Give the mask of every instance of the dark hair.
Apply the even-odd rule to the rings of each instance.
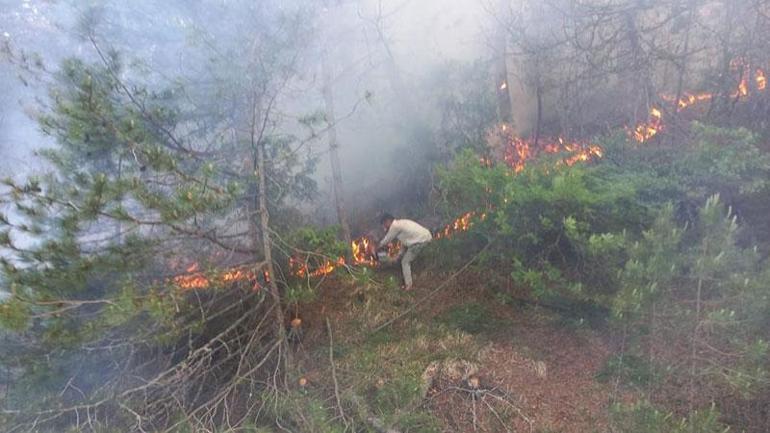
[[[381,222],[379,223],[384,224],[388,221],[391,221],[396,219],[389,213],[385,213],[381,216],[380,221]]]

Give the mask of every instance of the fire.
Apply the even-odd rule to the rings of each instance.
[[[732,60],[729,67],[733,71],[740,72],[740,80],[736,88],[729,95],[731,98],[738,99],[749,97],[751,93],[750,83],[753,81],[756,91],[763,92],[767,90],[767,78],[763,69],[758,68],[754,69],[752,78],[752,68],[741,58]],[[651,110],[648,122],[639,124],[633,129],[629,131],[632,138],[641,143],[646,142],[659,133],[664,127],[662,114],[658,108],[654,107]],[[660,99],[665,101],[672,102],[676,101],[677,111],[681,111],[698,105],[703,102],[707,102],[713,100],[717,95],[709,92],[693,93],[685,92],[678,100],[673,96],[665,94],[660,95]]]
[[[181,275],[174,278],[174,283],[179,287],[183,289],[200,289],[209,287],[210,283],[208,278],[201,274],[193,274],[191,275]]]
[[[748,87],[748,82],[745,78],[743,79],[742,79],[738,87],[737,92],[734,96],[735,97],[743,97],[748,96],[749,92]]]
[[[218,274],[212,275],[208,275],[200,271],[198,263],[194,263],[186,269],[184,274],[173,277],[172,281],[178,287],[184,290],[205,289],[218,284],[231,284],[236,282],[247,281],[254,290],[258,290],[262,287],[254,271],[245,266],[232,268]],[[264,282],[269,282],[269,274],[264,270],[263,276]]]
[[[649,116],[649,120],[645,123],[638,124],[632,132],[632,135],[636,141],[642,143],[657,135],[663,129],[662,114],[661,110],[656,107],[652,107]]]
[[[396,241],[387,245],[387,254],[390,259],[394,259],[398,257],[400,255],[401,251],[401,243],[397,241]]]
[[[325,259],[319,262],[308,259],[303,260],[298,257],[289,257],[289,273],[293,276],[301,278],[308,278],[319,277],[330,274],[340,267],[348,266],[348,263],[344,257],[340,257],[335,260]],[[377,243],[366,235],[351,241],[351,260],[349,264],[355,266],[376,267],[380,265],[377,255],[376,248]],[[436,232],[432,238],[437,239],[444,239],[453,237],[457,233],[468,231],[476,221],[483,221],[487,216],[486,212],[467,212],[462,215]],[[402,245],[398,242],[394,242],[387,245],[387,254],[392,260],[400,256]]]
[[[565,157],[556,163],[569,166],[603,157],[603,150],[600,146],[581,142],[569,142],[562,137],[554,139],[539,139],[537,145],[530,141],[513,135],[507,124],[503,123],[490,132],[488,142],[494,154],[516,173],[522,172],[527,162],[542,153],[552,154],[565,153]],[[262,287],[254,271],[244,267],[233,268],[217,275],[209,276],[200,271],[197,262],[186,268],[186,273],[173,278],[174,284],[185,290],[208,288],[216,284],[248,281],[255,291]],[[324,259],[316,263],[290,256],[289,261],[290,274],[297,277],[318,277],[330,274],[336,269],[348,265],[344,257],[339,257],[335,260]],[[736,89],[730,96],[734,98],[742,98],[750,95],[750,83],[752,78],[756,90],[760,92],[767,90],[767,78],[764,70],[757,68],[751,77],[751,69],[739,59],[730,64],[733,70],[742,70],[741,79]],[[631,137],[641,143],[648,141],[664,130],[663,113],[660,108],[653,106],[650,110],[648,120],[628,129]],[[376,243],[370,238],[363,236],[351,242],[351,265],[359,266],[376,267],[379,263],[376,252]],[[485,220],[488,213],[471,211],[463,214],[434,234],[434,239],[448,239],[459,233],[468,231],[476,222]],[[672,102],[676,101],[677,110],[680,111],[714,99],[714,93],[704,92],[700,93],[685,93],[678,99],[669,95],[659,95],[662,100]],[[388,256],[394,258],[399,255],[401,247],[398,243],[388,244]],[[483,166],[490,167],[494,165],[494,159],[482,156],[479,161]],[[270,274],[263,270],[262,279],[265,283],[271,283]],[[502,82],[499,89],[503,90],[507,88],[507,82]]]
[[[562,153],[567,155],[557,164],[573,165],[578,162],[601,158],[603,154],[601,147],[583,142],[569,142],[561,136],[555,139],[541,138],[536,142],[516,136],[508,129],[506,125],[502,124],[491,130],[488,135],[488,144],[496,158],[502,161],[516,173],[521,172],[529,161],[543,153],[552,154]],[[487,157],[482,157],[479,162],[484,166],[493,166],[493,160]]]
[[[307,261],[302,261],[295,257],[289,257],[289,263],[290,273],[295,276],[300,278],[311,277],[318,277],[327,275],[332,273],[337,267],[346,265],[344,257],[340,257],[335,261],[324,259],[318,266],[313,266]]]
[[[196,263],[186,268],[186,273],[172,278],[174,285],[184,290],[206,289],[219,284],[231,284],[244,281],[249,282],[254,290],[259,290],[262,286],[255,272],[247,266],[234,267],[215,274],[209,274],[199,271],[199,265]],[[289,275],[300,278],[315,278],[331,274],[338,268],[350,265],[344,257],[339,257],[334,260],[327,258],[320,260],[313,260],[309,257],[302,259],[297,256],[291,256],[289,260]],[[351,242],[351,265],[371,267],[376,267],[380,264],[376,252],[376,242],[367,236],[363,236]],[[483,221],[486,217],[486,212],[468,212],[463,214],[434,234],[434,239],[452,238],[457,233],[468,231],[476,221]],[[397,258],[401,251],[401,245],[398,241],[387,245],[387,253],[390,258]],[[265,284],[270,283],[270,274],[265,270],[261,276]]]
[[[759,91],[763,91],[766,90],[767,84],[767,79],[765,74],[763,70],[759,69],[757,69],[755,74],[755,78],[756,86]]]
[[[603,158],[603,150],[600,146],[594,145],[590,145],[585,148],[565,159],[563,161],[566,165],[571,166],[578,162],[585,162],[589,161],[594,158]]]
[[[713,99],[713,93],[704,92],[702,93],[693,94],[691,93],[685,93],[681,96],[677,102],[677,110],[681,111],[689,107],[700,103],[705,101],[709,101]],[[675,97],[668,95],[661,95],[661,99],[672,103],[675,99]]]
[[[330,274],[339,267],[343,267],[349,265],[344,257],[339,257],[335,260],[325,259],[320,262],[308,260],[301,260],[296,257],[289,257],[290,274],[300,278],[311,277],[318,277]],[[351,265],[372,267],[376,267],[379,264],[376,253],[376,242],[365,236],[356,239],[351,242]],[[392,257],[397,257],[400,250],[400,244],[396,243],[388,244],[388,254]]]
[[[318,277],[330,274],[339,266],[345,264],[344,258],[340,258],[335,262],[329,260],[325,260],[322,265],[314,270],[308,274],[311,277]]]
[[[468,231],[476,221],[481,221],[485,220],[487,215],[486,212],[478,212],[473,211],[465,213],[443,228],[434,234],[434,239],[445,239],[453,237],[455,234]]]
[[[377,261],[376,252],[374,243],[367,237],[362,237],[351,242],[351,248],[352,252],[351,256],[354,264],[359,265],[375,266]]]

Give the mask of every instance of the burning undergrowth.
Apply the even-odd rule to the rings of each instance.
[[[767,88],[767,79],[765,71],[761,68],[753,66],[742,59],[738,58],[730,62],[730,69],[733,74],[739,77],[738,85],[732,91],[722,94],[715,92],[690,92],[684,91],[680,95],[664,94],[659,95],[660,100],[675,105],[675,111],[694,110],[706,103],[712,103],[723,97],[731,101],[737,102],[745,100],[753,95],[765,92]],[[662,104],[651,106],[647,120],[627,129],[629,136],[639,143],[645,143],[666,129]]]
[[[489,153],[479,159],[482,166],[491,167],[499,162],[509,168],[513,174],[521,173],[529,163],[543,155],[555,155],[555,166],[571,166],[600,159],[604,156],[605,151],[600,145],[578,140],[569,140],[563,137],[552,138],[542,137],[527,139],[517,136],[509,125],[504,123],[493,126],[487,133],[486,140]],[[378,255],[376,239],[369,234],[353,239],[346,249],[335,254],[316,253],[305,251],[289,254],[286,265],[288,276],[302,279],[324,277],[338,269],[352,266],[373,268],[381,266],[383,262],[396,260],[401,252],[401,247],[397,242],[388,245],[383,255]],[[233,267],[217,272],[204,272],[198,269],[199,263],[195,263],[173,279],[173,283],[183,289],[201,289],[236,282],[244,283],[257,291],[270,281],[270,277],[266,271],[254,271],[249,265]],[[735,101],[744,100],[767,89],[767,78],[763,69],[751,65],[739,58],[730,63],[730,70],[740,78],[735,90],[724,96]],[[648,120],[631,127],[625,128],[630,138],[639,143],[646,143],[667,129],[664,110],[661,105],[655,105],[650,108]],[[474,223],[485,220],[489,209],[465,212],[444,226],[433,230],[435,240],[448,239],[459,233],[467,231]],[[678,97],[670,94],[659,94],[660,101],[675,103],[677,112],[695,109],[702,104],[716,101],[720,94],[712,92],[683,92]]]
[[[398,259],[403,248],[397,240],[388,244],[379,255],[377,249],[378,241],[368,234],[352,240],[348,251],[335,257],[328,253],[304,250],[287,256],[287,276],[302,279],[323,277],[332,273],[336,270],[349,267],[362,267],[375,268]],[[227,268],[222,271],[214,271],[206,272],[201,270],[199,263],[195,262],[178,275],[171,279],[172,284],[183,290],[204,289],[235,284],[239,284],[258,292],[270,282],[270,276],[267,271],[256,271],[253,265],[243,265]],[[487,212],[470,211],[461,215],[448,224],[433,231],[433,240],[448,239],[467,231],[476,223],[486,219]]]

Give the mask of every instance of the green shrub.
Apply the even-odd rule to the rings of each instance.
[[[569,167],[563,165],[552,167],[535,162],[516,176],[502,164],[491,168],[482,167],[474,155],[466,153],[459,157],[449,169],[438,171],[446,212],[456,214],[469,210],[486,210],[487,218],[473,226],[473,231],[493,241],[494,252],[489,253],[492,262],[484,264],[508,270],[519,286],[527,288],[534,297],[555,295],[576,300],[590,300],[604,303],[613,290],[614,274],[610,272],[598,273],[613,266],[592,266],[601,254],[616,262],[624,257],[618,251],[619,239],[607,232],[621,232],[627,226],[639,226],[645,219],[646,209],[634,204],[636,192],[632,184],[605,180],[599,174],[600,167],[577,166]]]
[[[640,240],[628,245],[629,259],[619,277],[619,290],[613,305],[613,312],[620,326],[628,326],[633,335],[647,334],[646,345],[678,345],[686,348],[687,359],[668,359],[672,376],[683,378],[697,376],[699,382],[706,378],[714,385],[718,384],[747,396],[768,383],[768,343],[766,339],[770,304],[767,288],[770,283],[770,273],[755,248],[742,248],[736,241],[739,228],[734,215],[720,204],[718,196],[714,196],[699,210],[696,223],[678,228],[671,206],[663,208],[651,229],[645,232]]]
[[[296,230],[287,237],[287,243],[293,247],[298,249],[306,253],[312,253],[319,257],[310,257],[310,259],[315,261],[322,260],[324,257],[333,259],[346,256],[350,250],[350,246],[338,239],[339,228],[337,225],[324,228],[303,227]]]

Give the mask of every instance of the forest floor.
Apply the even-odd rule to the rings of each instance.
[[[347,408],[347,417],[353,422],[351,411],[401,432],[494,432],[587,433],[606,431],[610,401],[630,402],[636,398],[611,382],[597,379],[613,350],[601,329],[591,328],[583,322],[568,321],[548,308],[502,301],[483,285],[484,279],[469,272],[459,275],[428,299],[424,300],[447,276],[424,273],[417,278],[415,291],[403,292],[393,284],[395,274],[380,270],[368,283],[334,276],[321,283],[318,298],[312,302],[298,305],[290,314],[302,318],[302,330],[295,343],[298,363],[297,380],[308,381],[302,392],[314,394],[331,408]],[[381,330],[373,332],[378,326],[403,312],[416,303],[420,303],[414,311]],[[326,323],[327,319],[332,330],[332,350]],[[391,284],[374,283],[375,280],[389,280]]]

